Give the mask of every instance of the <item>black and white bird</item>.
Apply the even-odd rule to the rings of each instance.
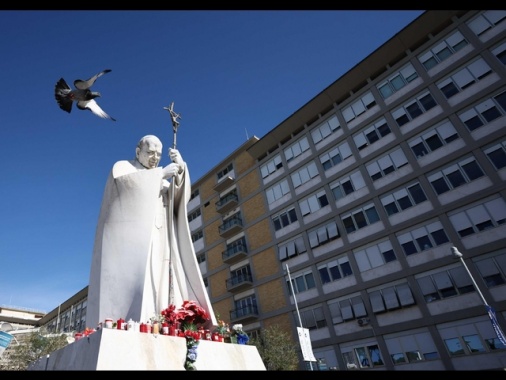
[[[90,88],[99,77],[111,71],[110,69],[106,69],[87,80],[82,80],[78,79],[74,81],[75,90],[71,89],[63,78],[59,79],[55,86],[55,98],[61,109],[69,113],[71,112],[73,103],[75,100],[77,108],[84,110],[89,110],[99,117],[116,121],[116,120],[103,111],[94,99],[102,95],[98,92],[91,91]]]

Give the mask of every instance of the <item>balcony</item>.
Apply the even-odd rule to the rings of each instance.
[[[230,278],[226,280],[226,287],[228,291],[235,292],[241,291],[245,290],[249,288],[253,285],[252,275],[250,274],[238,274],[240,275],[233,276]]]
[[[243,227],[243,224],[241,218],[236,216],[228,219],[220,226],[219,227],[219,232],[220,236],[224,238],[228,238],[236,234],[241,231],[242,231]]]
[[[247,257],[248,253],[247,251],[247,247],[243,244],[240,244],[229,247],[226,251],[222,252],[222,259],[224,263],[229,264],[233,264]]]
[[[224,190],[233,184],[235,180],[234,178],[230,176],[226,176],[226,177],[221,178],[218,182],[214,187],[214,189],[216,192],[220,192]]]
[[[216,211],[222,214],[224,214],[230,211],[238,205],[238,195],[233,192],[231,192],[216,202]]]
[[[258,319],[258,309],[256,305],[249,305],[242,308],[230,311],[230,323],[234,324],[237,323],[250,323]]]

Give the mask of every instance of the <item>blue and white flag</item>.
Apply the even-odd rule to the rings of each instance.
[[[493,307],[489,305],[485,305],[486,308],[493,327],[496,334],[498,338],[502,344],[506,345],[506,337],[499,324],[498,323],[496,316],[495,311]]]
[[[3,353],[7,348],[10,344],[13,338],[13,335],[3,331],[0,331],[0,357],[1,357]]]

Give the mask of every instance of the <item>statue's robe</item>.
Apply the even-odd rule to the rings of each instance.
[[[109,175],[105,188],[95,238],[90,275],[86,317],[86,326],[93,328],[108,318],[146,322],[156,316],[172,302],[178,309],[185,300],[194,300],[209,313],[208,329],[218,324],[203,281],[193,246],[187,216],[187,204],[190,198],[191,188],[188,169],[185,165],[182,173],[176,175],[171,182],[164,180],[161,167],[150,169],[139,169],[137,161],[117,161]],[[173,214],[170,215],[171,185],[175,183],[174,193]]]

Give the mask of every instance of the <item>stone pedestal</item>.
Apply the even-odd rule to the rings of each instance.
[[[27,370],[176,370],[184,370],[184,364],[186,356],[186,338],[111,329],[101,329],[66,346],[39,360],[31,365]],[[201,340],[198,346],[198,352],[195,364],[198,370],[266,370],[256,347],[251,345],[243,345]]]

